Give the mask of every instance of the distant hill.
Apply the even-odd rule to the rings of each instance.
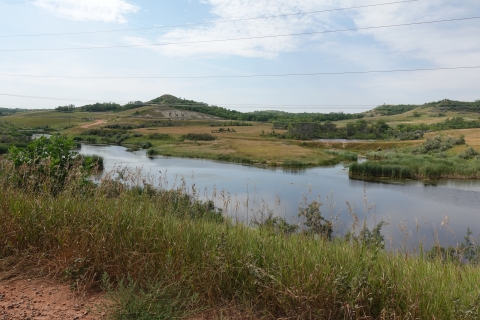
[[[157,98],[151,100],[147,103],[154,104],[166,104],[164,105],[171,104],[186,104],[184,103],[191,104],[200,104],[204,105],[204,103],[196,102],[197,101],[181,99],[169,94],[165,94]]]
[[[402,114],[409,111],[419,107],[419,105],[381,105],[383,106],[376,107],[373,111],[383,116]]]
[[[471,112],[480,113],[480,99],[473,102],[465,102],[445,99],[443,100],[424,104],[421,106],[425,108],[427,107],[431,107],[435,108],[437,112],[445,112],[449,111],[456,112]]]
[[[442,113],[449,111],[454,112],[471,112],[480,113],[480,100],[476,100],[475,102],[464,102],[445,99],[440,101],[435,102],[431,102],[420,105],[384,105],[377,107],[371,110],[383,116],[388,116],[393,115],[402,114],[417,108],[432,108],[431,112],[432,111]]]
[[[350,114],[341,112],[321,113],[308,113],[304,112],[294,113],[271,110],[255,111],[246,113],[192,100],[182,99],[169,94],[165,94],[147,102],[138,101],[134,101],[122,106],[115,103],[97,103],[80,107],[73,110],[78,111],[101,112],[118,112],[148,106],[167,107],[175,109],[200,113],[229,120],[274,122],[282,122],[286,123],[295,122],[314,122],[335,121],[356,119],[360,119],[373,112],[381,116],[389,116],[401,114],[408,112],[417,108],[430,108],[430,111],[441,113],[448,111],[459,112],[471,112],[480,113],[480,100],[473,102],[465,102],[449,100],[445,99],[440,101],[427,103],[420,105],[411,104],[385,105],[379,106],[370,111],[363,113]],[[72,112],[72,106],[66,106],[64,107],[58,107],[56,111]]]
[[[211,106],[205,103],[192,100],[181,99],[171,95],[166,94],[148,102],[151,104],[161,105],[183,110],[206,114],[217,117],[229,120],[251,121],[276,122],[309,122],[330,121],[334,121],[350,119],[359,119],[364,117],[364,114],[346,114],[342,112],[325,114],[323,113],[307,113],[303,112],[299,113],[292,113],[272,110],[266,111],[257,111],[244,113],[237,111],[211,105]]]

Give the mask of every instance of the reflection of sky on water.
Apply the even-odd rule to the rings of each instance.
[[[343,222],[343,227],[351,224],[352,220],[348,214],[346,202],[355,204],[358,217],[362,220],[367,218],[369,226],[373,225],[372,215],[376,216],[377,222],[383,218],[390,221],[390,225],[384,228],[384,234],[391,237],[396,248],[402,243],[405,233],[400,231],[399,225],[404,224],[410,233],[406,246],[416,245],[421,239],[427,247],[432,244],[433,224],[437,228],[441,242],[453,245],[463,240],[467,227],[471,228],[475,235],[480,234],[480,181],[440,181],[428,186],[421,182],[410,181],[395,183],[383,183],[352,180],[348,178],[348,169],[341,165],[325,168],[311,168],[301,171],[275,170],[258,168],[234,164],[203,160],[165,157],[148,158],[143,150],[133,153],[126,152],[125,148],[117,146],[83,146],[81,150],[81,154],[98,154],[105,158],[105,173],[116,167],[125,166],[133,168],[141,168],[142,174],[154,175],[156,180],[168,181],[168,187],[179,186],[184,178],[190,193],[193,183],[200,197],[212,199],[216,189],[215,204],[223,209],[225,200],[229,203],[226,209],[230,215],[240,220],[250,219],[255,215],[267,214],[267,208],[291,221],[297,221],[298,207],[303,198],[312,201],[320,196],[323,204],[322,212],[325,217],[338,214]],[[366,194],[368,205],[374,203],[374,208],[364,213],[364,189]],[[454,232],[454,237],[445,226],[440,227],[445,215],[450,218],[448,227]],[[417,220],[420,228],[417,233]],[[327,204],[326,197],[330,199]]]

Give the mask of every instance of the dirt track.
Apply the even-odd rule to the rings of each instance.
[[[103,296],[98,294],[94,295],[80,296],[76,295],[72,292],[67,284],[59,284],[43,280],[26,280],[0,281],[0,320],[27,319],[36,320],[45,319],[104,319],[105,314],[100,311],[99,307],[103,302]]]
[[[106,120],[98,120],[93,123],[87,124],[79,127],[82,128],[88,128],[93,126],[102,124],[106,122]]]

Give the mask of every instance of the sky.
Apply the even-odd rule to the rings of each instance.
[[[362,112],[383,104],[419,104],[446,99],[468,101],[480,100],[480,2],[476,0],[165,0],[145,0],[0,0],[0,107],[43,109],[72,104],[79,106],[96,102],[112,102],[147,101],[166,94],[241,111],[272,109],[293,112]]]

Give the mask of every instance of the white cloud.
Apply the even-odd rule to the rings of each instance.
[[[468,21],[420,25],[311,36],[300,36],[178,45],[159,46],[151,48],[165,56],[184,57],[188,56],[201,57],[237,56],[250,57],[273,58],[282,53],[316,49],[321,52],[330,54],[337,59],[343,58],[360,66],[368,67],[372,65],[393,66],[414,62],[427,63],[434,66],[468,65],[476,62],[476,56],[480,50],[480,44],[477,40],[479,21]],[[463,0],[461,4],[445,0],[422,1],[399,4],[375,6],[360,9],[339,11],[228,23],[220,23],[187,28],[177,28],[167,32],[156,39],[150,40],[143,38],[126,38],[127,42],[134,44],[141,43],[192,42],[220,39],[240,38],[350,28],[354,25],[361,28],[366,27],[473,16],[479,14],[478,0]],[[324,1],[312,0],[200,0],[211,6],[211,12],[215,15],[217,20],[228,20],[303,12],[355,6],[359,5],[356,0],[328,0]],[[372,52],[364,61],[354,61],[356,48],[361,52]],[[378,4],[379,0],[368,0],[361,5]]]
[[[480,50],[480,44],[477,40],[478,36],[479,20],[437,23],[411,26],[397,27],[360,31],[361,34],[369,36],[384,48],[385,52],[391,55],[396,55],[402,58],[426,62],[433,66],[454,66],[480,64],[480,59],[475,58]],[[478,9],[478,0],[464,0],[460,3],[442,0],[437,1],[421,1],[390,6],[383,6],[365,10],[358,10],[350,16],[359,28],[371,26],[389,25],[438,20],[444,20],[476,16],[480,13]]]
[[[224,39],[257,37],[273,35],[298,33],[328,28],[334,25],[329,15],[299,15],[277,18],[241,21],[230,23],[221,23],[211,24],[190,28],[178,28],[167,32],[153,42],[193,42]],[[296,51],[308,37],[280,37],[260,39],[203,43],[197,44],[162,46],[153,49],[167,56],[228,56],[232,55],[250,57],[275,58],[279,53]],[[231,20],[267,16],[278,15],[317,10],[335,7],[332,0],[324,1],[320,4],[315,0],[204,0],[203,2],[211,5],[211,12],[216,16],[216,20]],[[138,43],[147,40],[138,38],[134,39],[129,38],[130,43]]]
[[[96,21],[107,22],[124,23],[127,21],[126,16],[128,14],[137,12],[140,8],[131,4],[124,0],[42,0],[35,0],[34,5],[42,9],[52,12],[60,17],[78,21]]]

